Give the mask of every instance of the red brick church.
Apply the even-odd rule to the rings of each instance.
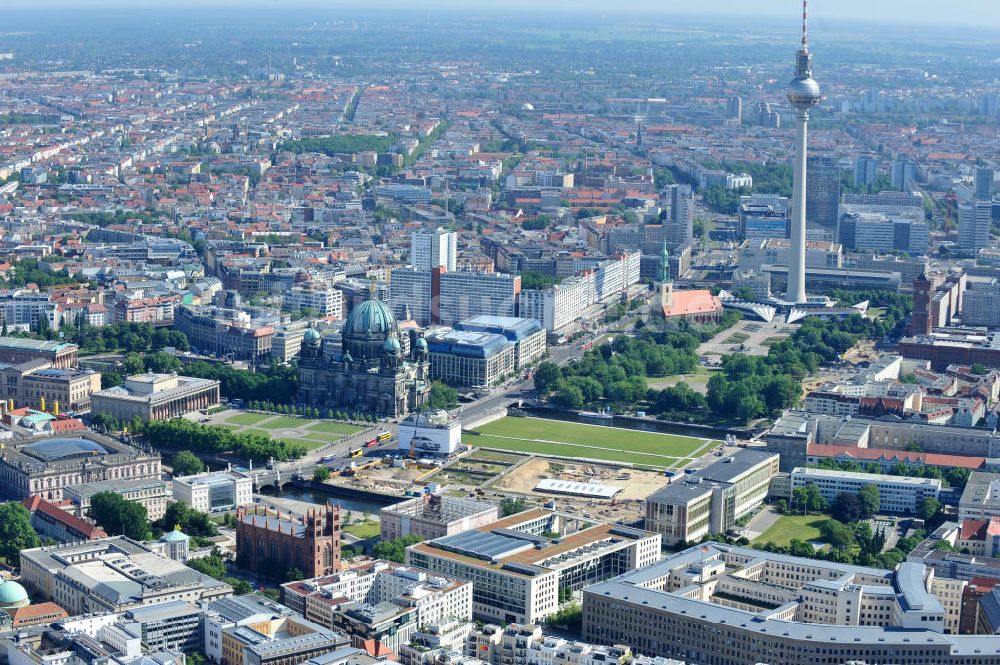
[[[238,565],[244,569],[279,578],[290,568],[298,568],[306,578],[332,574],[339,571],[341,539],[339,507],[327,506],[323,508],[311,509],[302,520],[291,515],[271,514],[256,506],[252,511],[241,508],[237,510],[236,540]]]

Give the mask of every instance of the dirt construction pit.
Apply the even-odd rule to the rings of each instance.
[[[616,501],[631,500],[642,500],[666,484],[666,479],[662,474],[649,471],[641,471],[570,460],[553,460],[536,457],[519,466],[495,482],[491,489],[551,498],[567,498],[534,491],[535,486],[543,479],[553,479],[586,483],[591,482],[622,488],[623,491],[616,496]]]

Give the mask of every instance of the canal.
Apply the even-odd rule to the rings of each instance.
[[[336,486],[331,486],[330,491],[320,491],[301,487],[289,486],[277,493],[269,493],[268,496],[272,496],[319,505],[332,504],[339,504],[343,510],[350,510],[356,513],[366,513],[377,514],[381,508],[399,500],[395,498],[391,501],[380,501],[346,496],[338,492]]]

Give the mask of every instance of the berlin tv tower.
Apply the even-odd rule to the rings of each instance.
[[[802,43],[796,58],[796,74],[787,87],[787,98],[797,112],[793,194],[789,260],[786,300],[791,303],[806,303],[805,276],[806,201],[807,149],[809,111],[821,101],[821,92],[819,84],[812,76],[812,57],[808,50],[807,9],[807,0],[803,0]]]

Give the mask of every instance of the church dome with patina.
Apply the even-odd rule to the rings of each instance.
[[[351,311],[345,323],[343,331],[344,335],[376,337],[384,338],[398,331],[398,325],[395,317],[386,303],[378,299],[369,299],[360,304]]]

